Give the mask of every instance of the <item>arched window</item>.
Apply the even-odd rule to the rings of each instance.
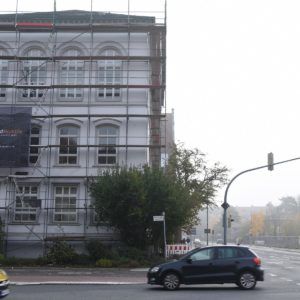
[[[116,147],[118,138],[118,133],[119,131],[117,127],[112,125],[102,125],[97,128],[98,139],[99,149],[98,147],[97,160],[98,164],[105,165],[112,165],[117,163],[117,151]]]
[[[77,164],[78,162],[78,147],[77,147],[79,139],[79,128],[75,126],[71,125],[66,125],[59,128],[59,164]]]
[[[29,161],[31,164],[35,164],[37,161],[39,156],[40,150],[40,148],[38,147],[40,144],[40,136],[41,130],[40,126],[34,124],[33,123],[31,127],[30,144],[30,150]]]
[[[1,58],[1,56],[7,55],[7,53],[2,49],[0,49],[0,83],[1,85],[9,83],[8,82],[8,61]],[[0,99],[2,99],[6,97],[7,89],[4,87],[0,87]]]
[[[21,73],[21,81],[23,85],[30,86],[22,91],[22,98],[42,98],[45,92],[45,90],[37,87],[46,84],[46,61],[40,60],[36,60],[38,59],[32,60],[29,59],[22,62]],[[25,56],[30,57],[36,58],[45,56],[44,52],[37,48],[32,48],[25,53]]]
[[[73,85],[84,84],[84,62],[77,60],[71,59],[69,60],[61,61],[60,66],[60,83],[63,85]],[[62,88],[61,87],[59,97],[65,99],[78,99],[83,97],[83,88],[74,87],[70,87]],[[62,54],[68,56],[81,56],[79,50],[75,49],[69,49]]]
[[[119,60],[110,59],[98,61],[98,83],[102,85],[117,85],[121,84],[122,80],[122,62]],[[97,94],[99,98],[104,99],[116,99],[120,97],[120,87],[105,87],[103,88],[99,88]],[[100,55],[107,56],[117,56],[119,55],[116,50],[112,49],[106,49],[100,53]]]

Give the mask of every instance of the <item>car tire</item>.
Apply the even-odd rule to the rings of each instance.
[[[241,289],[248,290],[255,288],[257,282],[255,277],[253,273],[248,271],[240,274],[238,280],[237,284]]]
[[[163,285],[165,289],[170,290],[175,290],[179,288],[180,284],[180,279],[178,275],[175,273],[172,272],[165,274],[163,278]]]

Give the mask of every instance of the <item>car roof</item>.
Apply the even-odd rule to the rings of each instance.
[[[234,245],[212,245],[214,246],[209,246],[201,247],[201,249],[210,248],[222,248],[226,247],[235,248],[241,248],[248,249],[250,248],[246,246]]]

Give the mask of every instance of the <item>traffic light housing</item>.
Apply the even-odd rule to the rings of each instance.
[[[228,226],[226,227],[231,228],[231,224],[234,220],[231,215],[228,217]]]
[[[269,171],[273,171],[274,169],[274,156],[272,152],[268,153],[268,169]]]

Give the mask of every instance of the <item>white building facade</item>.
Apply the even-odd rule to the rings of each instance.
[[[133,16],[80,11],[63,11],[54,13],[8,14],[0,15],[0,133],[0,154],[3,158],[0,162],[0,213],[2,225],[3,251],[9,256],[37,257],[44,254],[47,242],[55,240],[66,240],[80,249],[89,239],[98,239],[111,242],[118,239],[113,230],[97,220],[89,193],[89,183],[104,171],[117,166],[159,165],[165,148],[161,126],[166,118],[162,111],[165,107],[164,95],[165,87],[165,45],[166,29],[165,24],[157,24],[154,17]],[[22,136],[21,152],[16,149]],[[23,123],[16,125],[21,118]]]

